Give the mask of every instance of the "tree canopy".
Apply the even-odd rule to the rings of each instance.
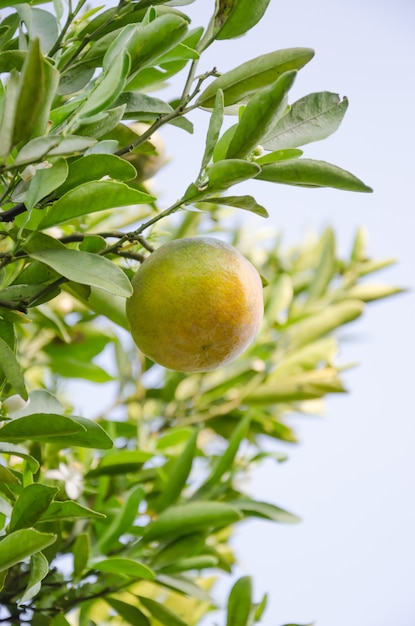
[[[291,103],[290,90],[301,69],[314,58],[309,48],[272,50],[223,73],[219,65],[199,75],[199,60],[214,41],[239,37],[255,26],[265,13],[270,0],[215,0],[209,24],[194,26],[184,11],[189,0],[121,0],[116,6],[86,9],[86,2],[0,2],[8,10],[0,25],[0,399],[0,621],[47,626],[110,624],[194,626],[216,605],[214,584],[222,573],[232,574],[235,559],[229,542],[234,526],[249,518],[293,525],[300,519],[280,503],[258,501],[242,484],[249,470],[268,457],[282,463],[287,457],[263,444],[268,439],[295,443],[296,436],[287,419],[291,413],[316,413],[326,395],[345,392],[342,372],[344,365],[338,362],[339,329],[363,315],[368,303],[401,291],[396,287],[368,282],[366,278],[394,261],[372,259],[367,253],[363,231],[358,231],[347,257],[338,254],[335,233],[328,227],[318,239],[284,250],[275,232],[262,242],[239,227],[225,227],[223,217],[230,207],[266,218],[269,210],[237,187],[252,180],[310,188],[323,187],[366,193],[372,189],[343,167],[305,156],[307,144],[325,139],[339,128],[349,102],[330,92],[311,93]],[[265,317],[253,345],[233,363],[212,372],[188,374],[163,369],[136,351],[128,331],[124,300],[132,294],[131,280],[139,264],[164,242],[199,235],[217,236],[235,245],[259,270],[264,283]],[[168,123],[178,134],[193,132],[192,112],[199,108],[210,119],[198,175],[194,180],[183,177],[181,198],[163,209],[149,180],[165,162],[158,132]],[[260,621],[267,598],[255,599],[250,577],[243,576],[231,586],[223,624],[227,626],[250,626]],[[92,395],[109,382],[116,389],[112,403],[97,415],[77,415],[77,400],[67,393],[65,382],[75,379],[89,381]],[[176,89],[177,97],[163,100],[163,90],[168,83]]]

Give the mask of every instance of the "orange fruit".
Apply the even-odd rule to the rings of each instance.
[[[144,261],[132,280],[133,294],[127,301],[126,312],[133,338],[137,346],[144,354],[157,363],[171,369],[184,372],[201,372],[215,369],[231,361],[241,354],[253,340],[263,316],[263,299],[261,278],[251,263],[232,246],[222,241],[208,237],[195,237],[176,240],[161,246]]]

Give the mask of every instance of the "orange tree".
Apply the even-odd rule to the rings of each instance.
[[[263,450],[264,437],[295,442],[295,434],[284,419],[289,412],[309,412],[326,394],[344,392],[337,359],[337,329],[361,316],[367,302],[396,292],[395,287],[377,287],[360,280],[389,263],[368,258],[362,233],[358,232],[348,258],[338,258],[334,232],[328,228],[318,241],[282,251],[275,236],[260,247],[239,228],[222,227],[223,208],[235,207],[266,217],[268,211],[251,196],[227,191],[236,184],[250,180],[310,187],[330,187],[359,192],[371,191],[362,181],[338,166],[304,157],[301,146],[326,137],[338,128],[348,104],[330,92],[312,93],[289,105],[289,91],[300,69],[313,58],[313,50],[303,48],[272,50],[222,74],[219,66],[200,75],[199,60],[216,39],[231,39],[244,34],[263,17],[270,0],[217,0],[208,26],[193,26],[182,9],[189,1],[123,0],[111,8],[84,10],[85,2],[39,2],[0,4],[8,9],[0,25],[1,110],[0,133],[0,421],[0,622],[60,626],[71,624],[195,625],[216,606],[214,582],[224,572],[231,573],[234,560],[228,541],[233,527],[250,516],[291,524],[299,519],[274,503],[258,501],[239,487],[247,470],[271,455],[278,463],[284,456]],[[164,369],[136,351],[128,331],[124,301],[132,294],[131,279],[139,264],[164,242],[201,235],[216,236],[236,246],[260,272],[264,282],[265,317],[254,342],[237,360],[212,372],[187,374]],[[195,179],[183,177],[181,198],[162,210],[145,180],[158,170],[162,157],[156,131],[171,123],[178,134],[192,131],[192,110],[202,108],[209,120],[204,152]],[[98,384],[114,383],[114,402],[98,416],[78,416],[65,390],[65,381],[74,378],[90,381],[95,395]],[[259,621],[266,599],[253,602],[250,577],[241,577],[231,589],[224,622],[229,626],[248,626]],[[178,97],[168,101],[153,94],[173,78]],[[224,124],[224,113],[235,115],[233,125]],[[159,341],[169,343],[169,332]]]

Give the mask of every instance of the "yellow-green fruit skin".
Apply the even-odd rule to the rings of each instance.
[[[263,301],[262,284],[259,274],[252,264],[231,245],[211,237],[195,237],[176,240],[163,245],[150,255],[139,268],[132,280],[133,294],[127,301],[126,311],[133,339],[140,350],[153,361],[167,368],[183,372],[203,372],[215,369],[232,361],[244,351],[257,333],[263,314]]]

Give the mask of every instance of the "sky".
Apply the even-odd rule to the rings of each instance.
[[[300,189],[250,181],[239,188],[241,192],[253,194],[271,213],[268,220],[246,214],[245,221],[251,232],[279,231],[286,246],[302,241],[309,231],[320,233],[328,224],[334,228],[341,252],[348,252],[358,226],[367,230],[369,254],[376,258],[397,258],[399,262],[377,279],[408,288],[408,293],[370,306],[363,319],[349,327],[340,359],[359,361],[359,365],[344,376],[350,394],[328,399],[323,417],[292,417],[300,441],[298,445],[267,443],[270,448],[289,453],[289,461],[279,465],[268,462],[252,474],[249,489],[257,499],[269,500],[303,517],[302,524],[288,527],[258,520],[238,526],[232,543],[240,563],[236,575],[253,575],[255,599],[259,600],[266,591],[270,598],[261,626],[316,622],[316,626],[415,626],[415,454],[415,426],[413,402],[415,341],[413,327],[415,312],[413,289],[415,260],[414,233],[414,191],[415,163],[411,152],[415,143],[413,116],[415,96],[413,65],[415,58],[415,3],[411,0],[326,0],[286,2],[271,0],[266,16],[251,32],[237,40],[219,42],[210,48],[200,66],[201,73],[216,65],[221,73],[259,54],[287,47],[301,46],[315,48],[315,58],[298,76],[292,94],[293,100],[314,91],[332,91],[349,97],[350,106],[340,129],[329,139],[306,147],[305,156],[327,160],[353,172],[376,190],[371,194],[355,194],[333,190]],[[162,132],[171,161],[153,182],[166,207],[182,194],[200,160],[207,114],[199,133],[192,136],[172,127]],[[194,26],[206,24],[214,0],[199,0],[183,9],[192,16]],[[229,580],[218,588],[218,599],[224,602],[230,586]],[[223,616],[210,615],[202,625],[223,624]]]
[[[249,182],[240,186],[241,192],[252,193],[271,213],[267,222],[256,216],[245,217],[251,232],[279,231],[287,245],[300,242],[309,231],[320,233],[328,224],[334,228],[341,252],[349,251],[357,227],[367,230],[369,255],[378,258],[397,258],[397,264],[374,279],[409,288],[409,293],[370,306],[362,320],[347,329],[347,341],[339,358],[360,363],[344,377],[350,394],[328,399],[324,417],[292,418],[301,443],[296,446],[268,444],[289,454],[289,462],[278,465],[268,462],[252,475],[249,490],[259,499],[269,500],[302,516],[302,524],[290,527],[255,520],[237,528],[233,544],[240,564],[237,575],[253,575],[256,600],[268,591],[268,607],[261,623],[265,626],[314,622],[319,626],[415,626],[415,454],[415,424],[412,391],[414,383],[414,276],[415,261],[413,180],[415,175],[413,114],[415,95],[413,64],[415,57],[415,4],[409,0],[351,0],[347,3],[334,0],[283,2],[271,0],[265,19],[244,37],[212,45],[201,65],[201,72],[216,66],[223,72],[253,57],[277,49],[296,46],[312,47],[316,52],[314,60],[299,73],[292,94],[293,100],[314,91],[327,90],[349,97],[349,109],[339,130],[329,139],[306,147],[305,156],[327,160],[353,172],[375,189],[373,194],[354,194],[333,190],[311,190]],[[154,182],[167,206],[182,192],[183,171],[196,167],[197,138],[169,128],[163,135],[174,158]],[[213,2],[199,0],[184,9],[193,16],[193,25],[204,24]],[[202,624],[206,626],[224,622],[212,614]],[[225,600],[231,581],[218,590],[221,601]]]

